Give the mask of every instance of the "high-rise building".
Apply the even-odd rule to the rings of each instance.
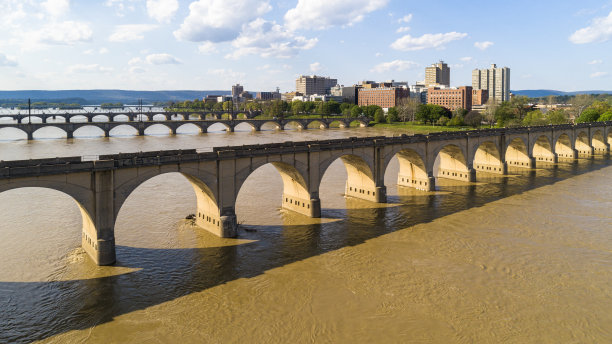
[[[510,68],[506,67],[501,68],[497,68],[496,64],[492,64],[489,69],[475,69],[472,73],[472,87],[475,89],[487,90],[489,99],[494,99],[499,102],[505,101],[509,101],[510,97]]]
[[[442,106],[452,111],[459,108],[471,110],[472,106],[472,87],[468,86],[464,86],[457,88],[448,88],[430,87],[427,92],[427,104],[434,104]]]
[[[316,94],[321,95],[330,94],[331,88],[337,84],[337,79],[332,79],[328,77],[316,76],[317,75],[308,76],[304,76],[302,75],[296,79],[296,91],[304,95],[314,95]]]
[[[244,90],[243,86],[239,84],[237,84],[232,86],[232,98],[236,99],[236,98],[240,96],[240,95]]]
[[[425,83],[428,87],[431,86],[445,86],[450,87],[450,69],[447,64],[441,61],[439,63],[433,64],[425,69]]]

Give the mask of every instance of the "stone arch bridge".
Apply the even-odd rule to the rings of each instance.
[[[231,115],[237,118],[241,114],[249,120],[261,114],[261,111],[239,111],[233,114],[227,111],[150,111],[146,112],[132,111],[95,111],[87,112],[83,111],[57,112],[53,113],[50,111],[37,111],[30,115],[22,113],[0,113],[0,120],[5,119],[10,119],[15,120],[19,123],[25,123],[25,120],[29,118],[40,120],[45,124],[50,119],[56,120],[57,118],[61,118],[66,122],[72,122],[72,119],[79,117],[85,117],[88,122],[93,122],[96,117],[105,119],[106,122],[114,122],[118,116],[125,116],[131,121],[136,121],[142,118],[148,121],[153,121],[155,117],[163,117],[167,122],[177,117],[183,120],[196,119],[202,120],[211,119],[221,119],[225,115]]]
[[[7,128],[14,128],[22,131],[26,133],[29,141],[34,139],[34,133],[40,129],[48,127],[53,127],[58,128],[64,131],[69,139],[74,137],[74,133],[79,129],[85,127],[96,127],[100,129],[104,132],[104,137],[109,137],[112,129],[121,126],[126,126],[134,128],[139,136],[145,135],[146,129],[155,125],[159,125],[167,127],[172,134],[176,134],[178,129],[183,126],[189,124],[197,126],[201,132],[206,133],[209,127],[218,123],[224,125],[229,132],[233,132],[237,126],[243,123],[247,123],[255,131],[260,131],[263,125],[269,123],[273,124],[278,129],[285,130],[288,124],[295,124],[300,129],[304,129],[313,124],[318,124],[320,128],[329,128],[333,122],[338,122],[341,127],[349,127],[351,123],[356,122],[363,127],[367,126],[370,121],[367,117],[352,118],[344,117],[329,117],[325,118],[289,119],[239,119],[188,120],[145,121],[113,122],[81,122],[45,123],[4,123],[0,124],[0,129]]]
[[[251,173],[266,164],[271,164],[279,171],[284,187],[281,203],[283,208],[312,217],[321,217],[321,206],[319,188],[324,173],[333,162],[339,159],[343,162],[348,173],[345,190],[345,195],[375,202],[386,202],[385,171],[392,158],[397,157],[399,161],[398,185],[425,190],[434,190],[436,177],[472,182],[477,179],[477,171],[506,175],[509,167],[533,168],[537,162],[555,163],[560,159],[571,159],[609,153],[609,143],[612,136],[612,121],[579,125],[566,125],[486,130],[394,137],[372,137],[213,148],[212,152],[198,152],[194,150],[183,150],[104,155],[92,161],[85,161],[80,157],[74,157],[0,162],[0,192],[25,187],[41,187],[54,189],[69,195],[78,203],[83,218],[82,245],[97,264],[103,265],[115,263],[115,246],[114,231],[115,221],[124,202],[137,187],[151,178],[166,173],[179,172],[193,185],[197,200],[196,221],[197,225],[221,237],[234,237],[237,232],[237,222],[235,209],[238,192]]]

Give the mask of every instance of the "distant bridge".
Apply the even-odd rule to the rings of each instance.
[[[156,117],[165,119],[167,121],[178,118],[183,120],[196,119],[202,120],[211,119],[222,119],[223,115],[231,115],[236,118],[242,113],[248,120],[262,114],[261,111],[238,111],[232,115],[231,110],[225,111],[151,111],[93,111],[89,112],[80,110],[74,111],[56,112],[54,113],[49,110],[47,112],[43,111],[36,111],[28,115],[28,113],[4,113],[0,112],[0,120],[9,118],[17,121],[17,123],[23,123],[28,118],[39,120],[46,124],[50,118],[54,120],[61,118],[66,122],[71,122],[71,119],[85,117],[88,122],[93,122],[95,118],[104,118],[106,122],[115,122],[117,117],[122,116],[126,117],[131,121],[137,121],[140,119],[145,119],[152,122]]]
[[[145,135],[146,129],[155,125],[161,125],[167,127],[172,134],[176,134],[178,129],[183,126],[188,124],[195,125],[201,132],[206,133],[211,125],[219,123],[225,126],[229,132],[233,132],[236,126],[243,123],[250,125],[254,131],[260,131],[263,125],[269,123],[273,124],[278,129],[285,130],[288,124],[294,124],[300,129],[307,129],[312,123],[317,124],[321,128],[329,128],[331,123],[338,122],[340,127],[349,127],[352,123],[356,122],[363,127],[367,126],[370,121],[367,117],[352,118],[344,117],[330,117],[326,118],[290,119],[228,119],[194,120],[137,121],[87,122],[67,122],[27,123],[0,123],[0,129],[7,128],[13,128],[26,132],[28,140],[33,140],[35,132],[42,128],[51,127],[59,128],[65,132],[68,139],[73,138],[76,130],[85,127],[96,127],[101,129],[104,133],[104,137],[109,137],[112,129],[121,126],[128,126],[134,128],[139,136]]]
[[[114,229],[116,218],[125,201],[137,187],[153,177],[170,172],[179,172],[189,181],[195,190],[197,200],[196,225],[222,237],[232,237],[237,235],[236,199],[243,184],[250,175],[261,166],[271,164],[279,171],[284,186],[281,203],[283,208],[311,217],[321,217],[319,189],[324,174],[331,164],[339,159],[344,163],[348,176],[345,189],[345,195],[373,202],[386,202],[385,172],[390,161],[396,156],[399,161],[398,185],[429,191],[435,190],[435,177],[470,182],[477,181],[477,171],[507,175],[509,167],[534,168],[537,162],[556,163],[560,159],[571,159],[609,153],[612,136],[612,121],[586,124],[496,129],[395,137],[373,137],[226,147],[217,147],[211,152],[198,152],[194,150],[183,150],[104,155],[93,161],[83,161],[81,157],[73,157],[0,162],[0,192],[26,187],[41,187],[54,189],[70,195],[78,203],[83,219],[82,246],[98,265],[115,263],[115,244]]]

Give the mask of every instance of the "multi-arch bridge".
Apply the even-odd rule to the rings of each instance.
[[[193,186],[197,199],[196,224],[222,237],[233,237],[237,234],[236,203],[237,195],[249,175],[262,166],[271,163],[278,171],[283,182],[282,207],[309,217],[321,217],[319,190],[323,175],[332,163],[339,159],[343,162],[347,171],[345,195],[375,202],[386,202],[385,171],[392,158],[397,157],[399,161],[398,185],[431,191],[435,189],[435,178],[446,178],[469,182],[477,181],[477,171],[507,175],[509,167],[534,168],[537,162],[556,163],[560,159],[575,159],[581,156],[588,157],[598,154],[608,154],[612,135],[612,121],[587,124],[513,128],[441,133],[395,137],[371,137],[213,148],[213,152],[198,152],[194,150],[183,150],[104,155],[92,161],[83,161],[81,157],[76,157],[0,162],[0,192],[25,187],[41,187],[54,189],[70,195],[78,203],[83,219],[82,246],[98,265],[115,263],[115,245],[114,232],[115,220],[125,201],[137,187],[153,177],[170,172],[180,172]]]
[[[87,122],[94,122],[94,118],[101,119],[107,122],[113,122],[120,118],[126,118],[130,121],[145,120],[152,121],[156,118],[162,118],[168,121],[175,119],[180,119],[184,120],[195,119],[203,120],[208,119],[221,119],[226,115],[231,115],[239,118],[238,114],[248,119],[261,115],[261,111],[239,111],[233,114],[228,111],[129,111],[77,111],[53,112],[48,110],[47,112],[43,111],[36,111],[30,114],[25,112],[15,113],[0,113],[0,120],[12,119],[19,123],[23,123],[32,119],[46,123],[50,120],[56,120],[61,119],[65,122],[71,122],[75,119],[86,119]]]
[[[318,125],[321,128],[329,128],[332,123],[337,122],[340,127],[348,127],[353,123],[358,123],[360,127],[367,126],[370,121],[367,117],[352,118],[346,117],[327,117],[328,118],[264,119],[226,119],[182,120],[166,120],[158,121],[154,120],[140,121],[121,121],[99,122],[64,122],[26,123],[0,123],[0,130],[4,128],[14,128],[22,131],[27,134],[28,140],[33,140],[35,132],[43,128],[52,127],[58,128],[65,132],[68,139],[73,138],[76,131],[81,128],[88,127],[95,127],[100,129],[104,132],[104,137],[109,137],[114,128],[122,126],[126,126],[134,128],[139,136],[145,135],[145,131],[150,127],[159,125],[164,126],[173,134],[176,134],[178,129],[185,125],[195,125],[201,132],[206,133],[209,127],[215,124],[221,124],[225,126],[228,131],[233,132],[236,127],[243,123],[249,124],[254,131],[260,131],[263,125],[267,124],[271,124],[276,128],[284,131],[289,124],[296,125],[298,129],[305,129],[314,124]]]

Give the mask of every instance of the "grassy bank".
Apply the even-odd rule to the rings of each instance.
[[[402,131],[406,131],[410,133],[421,134],[425,134],[433,132],[450,131],[459,131],[470,130],[474,128],[467,126],[454,127],[456,126],[438,126],[422,124],[418,124],[411,122],[396,122],[394,123],[375,123],[371,124],[371,127]]]

